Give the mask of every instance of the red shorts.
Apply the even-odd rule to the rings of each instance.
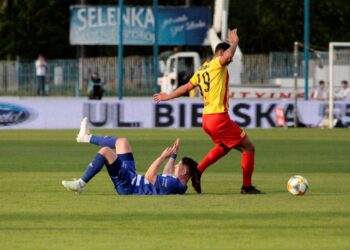
[[[228,113],[219,113],[215,114],[203,114],[202,119],[202,126],[204,130],[212,139],[216,145],[224,144],[226,147],[231,148],[240,143],[247,138],[246,134],[235,122],[230,119]]]

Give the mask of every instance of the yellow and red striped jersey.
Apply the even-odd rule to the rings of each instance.
[[[223,113],[228,111],[228,88],[229,76],[228,72],[227,67],[220,64],[220,57],[216,57],[210,61],[203,64],[199,70],[195,72],[190,81],[194,86],[198,86],[203,97],[204,107],[203,114]]]

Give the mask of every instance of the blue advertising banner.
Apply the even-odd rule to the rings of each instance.
[[[158,41],[159,45],[199,45],[204,44],[211,21],[210,14],[210,9],[205,7],[193,8],[178,8],[158,7]],[[118,20],[119,10],[118,6],[71,6],[70,33],[70,43],[73,45],[118,45],[119,27]],[[132,7],[128,6],[124,8],[123,19],[124,25],[123,40],[125,45],[152,45],[154,42],[154,35],[155,19],[152,7]]]

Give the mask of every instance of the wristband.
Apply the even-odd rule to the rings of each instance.
[[[178,155],[174,153],[173,155],[172,153],[170,157],[174,159],[175,160],[177,156]]]

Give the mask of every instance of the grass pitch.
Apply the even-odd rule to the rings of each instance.
[[[105,169],[92,180],[81,195],[70,193],[61,186],[61,179],[79,178],[99,148],[95,146],[75,143],[76,132],[72,130],[56,131],[0,131],[0,249],[7,249],[282,249],[350,249],[350,131],[346,129],[323,130],[315,129],[273,129],[247,131],[257,148],[254,183],[268,194],[256,196],[244,196],[239,194],[241,183],[240,154],[233,151],[207,170],[202,179],[203,195],[197,195],[190,186],[187,195],[167,196],[117,196]],[[95,134],[128,137],[133,147],[139,173],[143,173],[156,156],[178,136],[181,140],[180,156],[189,155],[199,161],[212,146],[210,139],[201,129],[185,130],[94,130]],[[305,196],[295,197],[289,194],[286,189],[288,178],[296,174],[304,175],[311,186]]]

